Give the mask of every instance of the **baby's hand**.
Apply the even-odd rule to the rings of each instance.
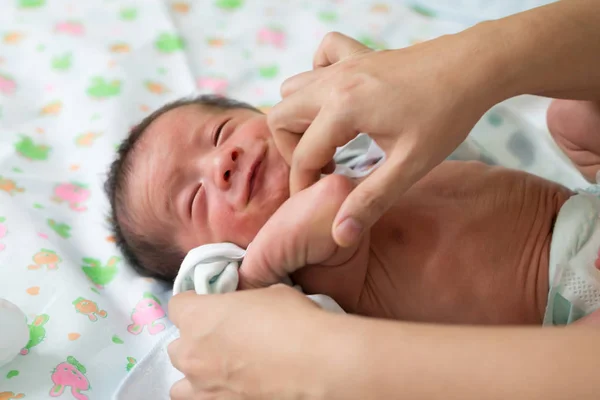
[[[331,225],[339,208],[355,185],[347,178],[340,175],[330,175],[288,199],[265,224],[249,247],[240,271],[240,288],[244,289],[268,286],[280,282],[283,278],[308,265],[341,265],[351,258],[358,247],[342,248],[338,247],[331,236]]]

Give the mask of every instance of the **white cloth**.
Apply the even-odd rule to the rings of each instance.
[[[30,337],[25,315],[21,309],[7,300],[0,298],[0,367],[6,365],[12,361],[26,345]]]
[[[234,292],[237,288],[238,282],[238,269],[246,253],[245,250],[232,243],[205,244],[189,252],[182,263],[180,270],[174,282],[173,295],[193,289],[198,295]],[[182,374],[173,367],[167,353],[167,345],[180,336],[177,327],[171,327],[148,355],[136,365],[118,389],[114,398],[116,400],[153,398],[151,399],[168,399],[170,389],[174,383],[183,378]],[[340,313],[344,313],[343,309],[330,297],[323,295],[311,295],[307,297],[328,311]],[[295,286],[296,290],[301,290],[299,286]]]

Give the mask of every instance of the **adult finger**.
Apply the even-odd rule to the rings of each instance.
[[[324,69],[318,69],[320,70],[309,71],[303,72],[288,78],[283,82],[280,88],[280,93],[282,98],[285,98],[299,90],[320,79],[329,72]]]
[[[267,116],[267,123],[272,134],[277,148],[288,164],[291,164],[292,159],[292,155],[300,139],[300,137],[306,130],[319,111],[322,98],[321,88],[317,85],[313,84],[295,93],[273,107]]]
[[[409,184],[403,183],[401,177],[405,172],[410,176],[409,171],[403,171],[400,163],[388,158],[383,164],[355,188],[345,200],[337,214],[332,229],[332,234],[335,241],[340,247],[348,247],[357,243],[364,232],[372,226],[392,205]]]
[[[171,388],[170,393],[170,400],[192,400],[194,395],[194,389],[190,381],[184,378],[175,383]]]
[[[359,42],[345,35],[338,32],[329,32],[322,40],[313,58],[313,69],[325,67],[338,62],[354,55],[373,51],[373,50]]]
[[[290,175],[290,193],[294,194],[319,180],[322,169],[331,162],[337,148],[344,145],[360,133],[353,129],[349,114],[335,111],[340,108],[324,107],[318,114],[299,141],[293,153]]]
[[[175,296],[169,301],[168,308],[168,315],[169,319],[173,322],[173,324],[179,327],[188,317],[191,310],[198,306],[199,296],[195,292],[191,291],[186,291]]]

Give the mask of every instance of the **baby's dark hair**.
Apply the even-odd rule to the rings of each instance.
[[[173,280],[184,257],[185,253],[174,244],[168,236],[160,238],[155,234],[137,231],[127,208],[126,189],[131,175],[132,165],[132,154],[138,142],[150,124],[167,112],[176,108],[188,105],[197,105],[222,109],[248,109],[259,112],[256,108],[246,103],[215,95],[203,95],[195,97],[179,99],[163,106],[146,117],[137,125],[132,128],[128,136],[119,146],[116,158],[110,167],[104,187],[110,203],[111,211],[110,220],[114,237],[118,247],[127,261],[140,275],[169,281]]]

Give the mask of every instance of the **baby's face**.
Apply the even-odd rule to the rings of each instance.
[[[142,232],[155,232],[172,237],[174,242],[185,252],[202,244],[228,241],[245,248],[272,214],[289,196],[288,180],[289,168],[277,150],[266,123],[266,116],[251,110],[243,109],[224,110],[196,105],[187,105],[172,110],[161,116],[150,125],[140,140],[134,154],[130,198]]]

